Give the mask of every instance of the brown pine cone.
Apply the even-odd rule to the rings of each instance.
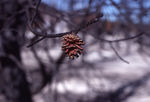
[[[70,59],[74,59],[74,57],[79,57],[79,55],[83,52],[83,48],[80,46],[86,44],[79,38],[80,37],[76,35],[72,33],[73,34],[68,34],[63,36],[62,39],[63,45],[62,46],[62,50],[68,55]]]

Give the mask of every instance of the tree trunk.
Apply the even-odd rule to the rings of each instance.
[[[0,96],[4,96],[4,100],[7,102],[32,102],[31,91],[30,93],[29,85],[27,81],[25,73],[16,62],[21,63],[20,51],[21,47],[20,44],[22,40],[20,36],[22,36],[25,31],[25,16],[23,12],[19,12],[24,9],[26,3],[22,0],[1,0],[0,3],[0,46]],[[16,61],[10,57],[11,56],[13,56],[16,60]]]

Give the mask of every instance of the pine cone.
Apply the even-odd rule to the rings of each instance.
[[[80,55],[83,51],[83,48],[80,46],[85,44],[77,35],[73,34],[66,34],[68,35],[64,35],[62,38],[63,45],[62,46],[62,50],[68,55],[70,59],[74,59],[74,57],[79,57],[79,53]]]

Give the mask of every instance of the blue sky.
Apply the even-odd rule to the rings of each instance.
[[[116,7],[112,6],[109,0],[104,1],[106,2],[106,6],[103,6],[101,10],[105,16],[105,18],[110,20],[112,21],[116,21],[117,19],[117,17],[119,13],[118,9]],[[58,9],[68,11],[69,7],[68,2],[72,0],[43,0],[41,1],[52,6],[56,6]],[[77,1],[81,1],[75,5],[74,8],[74,9],[78,9],[85,8],[87,6],[88,2],[88,0],[75,0]],[[138,13],[138,9],[133,12],[135,12],[133,16],[132,14],[131,17],[135,23],[139,23],[138,22],[137,16],[139,12]],[[131,0],[134,2],[130,2],[129,6],[132,8],[139,8],[139,6],[137,2],[138,1]],[[143,0],[146,2],[143,4],[145,8],[146,8],[150,7],[150,0]],[[150,20],[150,13],[149,16],[147,16],[143,17],[143,21],[146,23],[148,22],[149,24]],[[113,0],[118,4],[120,4],[118,3],[122,0]],[[95,0],[95,4],[100,1],[101,0]],[[125,0],[127,1],[129,0]],[[93,5],[94,7],[94,4]]]

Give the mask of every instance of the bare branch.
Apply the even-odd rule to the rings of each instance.
[[[39,5],[40,7],[41,0],[38,0],[38,2],[34,13],[33,17],[31,21],[31,26],[33,23],[35,18],[36,18],[38,11]]]
[[[129,64],[129,62],[124,59],[120,56],[118,52],[114,47],[112,43],[109,43],[111,47],[120,60],[121,60],[126,63]]]
[[[101,38],[98,39],[100,40],[111,43],[115,43],[125,41],[131,40],[137,38],[142,37],[140,36],[144,35],[144,32],[142,32],[132,37],[129,37],[115,40],[108,40]]]
[[[99,21],[101,19],[98,19],[104,15],[101,14],[99,15],[95,18],[91,20],[86,24],[82,26],[81,26],[78,28],[77,29],[62,33],[52,34],[48,34],[45,32],[39,32],[33,29],[31,25],[32,24],[28,24],[28,26],[32,33],[36,35],[34,36],[43,36],[41,37],[43,38],[39,39],[33,43],[30,44],[26,47],[31,47],[32,46],[40,41],[41,41],[46,38],[52,38],[61,37],[67,34],[75,33],[76,34],[80,31],[93,24]]]

